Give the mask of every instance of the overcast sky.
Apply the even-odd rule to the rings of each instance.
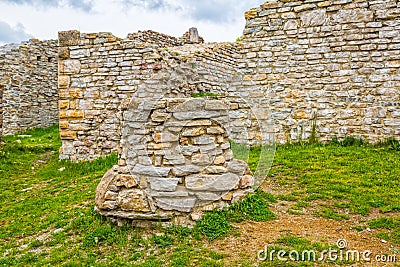
[[[0,0],[0,44],[9,43],[17,43],[34,37],[43,40],[56,39],[58,31],[75,29],[84,32],[110,32],[119,37],[126,37],[128,33],[151,29],[163,33],[178,37],[191,27],[197,27],[201,36],[207,41],[233,41],[242,34],[245,22],[244,17],[244,12],[263,3],[263,0]]]

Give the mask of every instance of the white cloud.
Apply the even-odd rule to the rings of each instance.
[[[3,21],[0,21],[0,43],[4,44],[7,43],[19,43],[20,41],[32,38],[32,36],[25,32],[25,30],[24,26],[20,23],[19,23],[14,27]]]
[[[57,7],[64,7],[68,6],[74,8],[80,9],[88,12],[92,10],[93,4],[93,0],[63,0],[65,1],[59,0],[2,0],[5,2],[12,3],[17,5],[26,4],[37,7],[38,8],[42,7],[43,8],[50,6]]]
[[[179,37],[191,27],[197,27],[201,36],[207,41],[234,41],[236,37],[241,36],[245,23],[243,13],[252,7],[258,6],[264,0],[250,0],[246,1],[238,0],[118,0],[88,0],[84,1],[76,0],[0,0],[0,19],[10,25],[21,23],[26,27],[24,32],[41,39],[56,39],[58,31],[77,29],[83,32],[111,32],[118,37],[125,37],[129,33],[137,32],[139,30],[152,30]],[[19,41],[26,39],[22,34]]]

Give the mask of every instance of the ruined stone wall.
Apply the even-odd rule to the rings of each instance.
[[[130,35],[127,39],[120,39],[108,33],[85,34],[74,31],[60,33],[59,52],[60,124],[62,143],[61,157],[74,160],[89,159],[116,151],[121,137],[122,114],[132,99],[160,99],[166,97],[190,97],[193,93],[202,92],[240,97],[243,105],[251,105],[255,116],[261,123],[262,140],[271,140],[273,134],[280,143],[310,138],[314,131],[321,141],[348,135],[361,136],[373,142],[400,135],[399,91],[400,75],[399,71],[400,63],[399,8],[396,1],[343,0],[339,1],[287,1],[271,0],[245,14],[247,21],[242,40],[235,43],[182,44],[182,39],[167,36],[150,31]],[[260,141],[260,136],[249,131],[248,143],[253,144]],[[238,133],[236,140],[246,139]]]
[[[60,157],[74,160],[91,159],[117,150],[121,135],[121,127],[122,113],[132,99],[140,98],[159,99],[166,97],[188,97],[197,92],[207,92],[222,93],[228,90],[229,86],[220,81],[229,80],[235,71],[236,46],[221,44],[164,46],[174,44],[173,38],[162,37],[159,44],[155,43],[157,39],[150,35],[148,43],[146,39],[147,34],[125,39],[118,38],[108,33],[85,34],[75,31],[68,31],[59,33],[59,58],[60,124],[62,147]]]
[[[58,123],[58,99],[57,76],[57,41],[39,41],[34,39],[18,45],[7,45],[0,48],[0,89],[2,97],[0,112],[1,127],[3,135],[13,134],[28,129],[36,127],[46,127]]]
[[[338,0],[324,1],[320,0],[290,1],[269,0],[258,8],[252,9],[245,14],[247,21],[243,39],[243,59],[245,79],[254,81],[260,89],[266,92],[266,97],[275,120],[278,140],[282,142],[309,137],[312,130],[312,122],[314,117],[318,135],[324,140],[347,135],[360,136],[372,141],[381,140],[391,136],[400,137],[400,2],[392,0]]]
[[[214,100],[199,98],[165,98],[161,100],[140,99],[134,100],[123,114],[122,138],[119,147],[119,163],[105,174],[96,191],[96,209],[100,214],[112,217],[139,220],[147,219],[156,221],[173,220],[182,217],[187,220],[190,213],[194,219],[205,210],[225,207],[240,200],[248,193],[253,191],[252,187],[255,183],[255,179],[244,161],[235,159],[230,146],[229,133],[231,128],[238,127],[244,122],[233,114],[238,110],[238,104],[233,99]],[[252,109],[248,108],[242,112],[250,113]]]

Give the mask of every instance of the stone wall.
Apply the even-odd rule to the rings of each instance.
[[[240,200],[248,193],[253,191],[252,187],[255,183],[255,179],[244,161],[235,159],[230,146],[229,133],[232,128],[243,126],[244,120],[233,115],[239,110],[238,104],[235,99],[227,100],[214,100],[199,98],[165,98],[161,100],[133,100],[123,114],[122,131],[122,136],[119,147],[119,163],[105,174],[96,191],[96,209],[100,214],[112,217],[136,220],[148,219],[157,221],[161,220],[188,219],[190,214],[194,218],[206,210],[225,207]],[[240,111],[251,113],[251,109],[247,108]]]
[[[374,142],[392,136],[399,137],[400,133],[400,2],[392,0],[339,0],[323,1],[319,0],[291,1],[269,0],[259,7],[252,9],[245,14],[247,22],[243,38],[243,57],[246,79],[253,80],[261,90],[265,90],[276,125],[277,139],[283,142],[309,137],[312,130],[312,121],[316,121],[316,130],[322,141],[347,135],[360,136]]]
[[[8,45],[0,47],[0,95],[2,98],[0,111],[1,131],[3,135],[13,134],[28,129],[36,127],[46,127],[58,123],[58,99],[57,76],[57,41],[41,41],[34,39],[17,45]]]
[[[280,143],[308,139],[314,132],[321,141],[348,135],[360,136],[373,142],[393,136],[397,138],[400,134],[399,90],[400,82],[400,38],[398,5],[396,1],[375,0],[307,1],[288,1],[270,0],[246,13],[246,26],[243,37],[235,43],[184,44],[182,40],[191,40],[190,36],[180,39],[148,31],[131,35],[126,39],[120,39],[108,33],[85,34],[74,31],[60,33],[60,73],[59,77],[60,99],[60,125],[63,144],[60,157],[74,160],[89,159],[115,151],[118,146],[121,134],[122,113],[132,98],[190,97],[195,92],[210,92],[218,95],[240,97],[244,103],[251,105],[258,120],[262,121],[263,140],[271,140],[272,133]],[[248,144],[255,144],[261,140],[251,133]]]
[[[59,32],[59,59],[60,123],[62,146],[60,158],[65,159],[80,160],[91,159],[117,150],[121,136],[121,127],[122,113],[132,99],[160,99],[164,97],[190,97],[193,93],[208,92],[223,95],[229,92],[240,95],[234,82],[238,57],[237,44],[197,44],[168,46],[164,44],[174,44],[174,37],[168,38],[163,35],[158,45],[153,34],[140,34],[141,38],[120,39],[108,33],[85,34],[75,31]],[[256,140],[257,136],[253,133],[252,140]],[[150,38],[149,42],[146,41],[146,36]]]

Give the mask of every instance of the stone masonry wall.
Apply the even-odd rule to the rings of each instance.
[[[41,41],[33,39],[18,45],[8,45],[0,47],[0,89],[2,97],[0,112],[0,127],[1,131],[3,135],[13,134],[28,129],[36,127],[46,127],[58,123],[58,99],[57,76],[57,41]]]
[[[153,32],[126,39],[120,39],[108,33],[81,34],[77,31],[59,32],[59,53],[60,129],[62,141],[61,158],[76,160],[91,159],[117,150],[121,134],[122,113],[132,99],[160,99],[164,97],[190,97],[193,93],[204,92],[210,92],[222,95],[229,91],[237,91],[230,86],[232,78],[235,76],[238,56],[237,51],[237,44],[209,44],[201,45],[197,44],[168,46],[174,43],[174,37],[166,38],[163,34],[158,45]],[[149,36],[149,42],[145,41]],[[254,140],[258,137],[253,135]]]
[[[246,26],[243,37],[238,43],[183,44],[181,39],[146,31],[131,35],[126,39],[120,39],[108,33],[82,34],[76,31],[60,32],[59,53],[60,123],[62,143],[61,158],[76,160],[91,159],[117,150],[121,134],[122,114],[132,98],[144,99],[148,98],[159,99],[166,97],[188,97],[197,92],[209,92],[223,96],[235,96],[242,99],[242,105],[250,105],[261,126],[262,138],[249,131],[248,144],[276,138],[281,143],[309,138],[314,132],[322,141],[347,135],[360,136],[373,142],[393,136],[397,139],[400,134],[399,90],[400,84],[400,19],[399,4],[395,1],[373,0],[352,0],[322,1],[318,0],[288,1],[270,0],[246,13]],[[239,136],[237,140],[246,139]]]
[[[322,141],[347,135],[360,136],[374,142],[393,136],[399,139],[400,131],[400,2],[392,0],[333,0],[327,1],[317,0],[289,1],[269,0],[257,8],[252,9],[245,14],[247,22],[242,42],[244,47],[242,52],[246,79],[255,81],[258,87],[266,92],[266,97],[275,120],[277,139],[282,142],[309,138],[312,130],[312,121],[316,122],[316,130]]]
[[[141,99],[133,100],[123,115],[123,123],[122,136],[119,148],[119,163],[105,174],[96,191],[96,209],[100,214],[111,217],[139,220],[148,219],[156,221],[160,220],[189,219],[189,214],[194,218],[206,210],[225,207],[240,200],[248,193],[253,191],[255,180],[245,162],[235,159],[230,148],[230,142],[228,133],[232,127],[243,124],[242,119],[232,115],[239,109],[237,103],[226,100],[212,100],[200,98],[165,98],[161,100]],[[252,112],[250,108],[245,111]]]

